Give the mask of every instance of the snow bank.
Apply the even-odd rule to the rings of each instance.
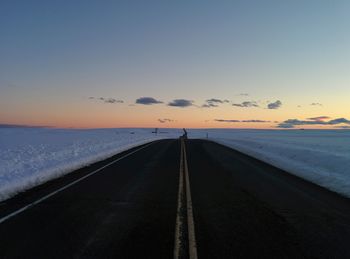
[[[207,132],[209,139],[237,150],[273,165],[291,173],[329,189],[344,195],[350,198],[350,131],[346,130],[242,130],[220,129],[210,129],[206,130],[192,130],[188,133],[190,138],[206,138]]]
[[[164,132],[156,136],[152,133],[152,129],[105,129],[83,130],[56,129],[38,128],[0,128],[0,201],[8,198],[20,192],[40,184],[97,161],[101,160],[128,149],[157,139],[173,137],[178,137],[182,132],[178,130],[161,130]]]
[[[151,129],[108,129],[80,130],[33,128],[0,128],[0,201],[9,198],[17,193],[63,175],[81,167],[106,158],[135,146],[163,138],[176,138],[182,134],[182,130],[169,129],[155,137]],[[248,130],[216,129],[195,129],[188,130],[190,138],[206,138],[207,132],[209,139],[230,147],[257,158],[305,179],[344,195],[350,198],[350,131],[342,130]]]

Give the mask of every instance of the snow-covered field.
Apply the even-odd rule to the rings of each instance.
[[[305,179],[344,195],[350,198],[350,130],[244,130],[214,129],[202,130],[189,130],[189,138],[206,138],[207,132],[209,139],[235,149],[280,168]]]
[[[63,175],[73,170],[103,159],[138,145],[162,138],[177,137],[182,134],[180,130],[159,130],[163,133],[156,135],[151,133],[153,129],[105,129],[83,130],[57,129],[39,128],[0,128],[0,201],[9,198],[17,193]]]
[[[63,175],[81,167],[106,158],[130,148],[156,139],[167,138],[176,138],[182,134],[182,130],[172,129],[164,129],[157,137],[152,133],[152,129],[105,129],[81,130],[35,128],[0,128],[0,201],[8,198],[19,192]],[[206,138],[208,134],[209,139],[230,147],[269,163],[296,175],[344,195],[350,197],[350,130],[244,130],[222,129],[189,129],[189,138]]]

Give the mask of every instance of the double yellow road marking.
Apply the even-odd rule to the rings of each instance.
[[[191,259],[197,259],[197,250],[195,234],[195,228],[194,223],[192,201],[191,196],[189,176],[188,169],[186,149],[185,142],[184,138],[180,138],[181,146],[180,167],[179,178],[179,182],[178,201],[175,234],[174,257],[176,259],[182,258],[186,257],[187,252],[183,250],[186,246],[185,241],[188,239],[188,257]],[[186,239],[185,233],[188,232],[188,236]],[[187,220],[187,232],[185,228]],[[184,215],[186,213],[187,217]]]

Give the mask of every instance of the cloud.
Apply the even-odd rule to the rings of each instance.
[[[231,101],[224,99],[225,100],[220,99],[212,98],[211,99],[207,99],[203,105],[200,107],[206,108],[217,107],[220,105],[218,104],[228,103]]]
[[[176,99],[168,103],[168,106],[178,107],[182,107],[182,108],[186,107],[193,106],[193,102],[192,100],[180,99]]]
[[[162,119],[158,119],[158,121],[161,123],[174,122],[174,120],[166,118]]]
[[[278,100],[274,102],[268,104],[267,107],[269,109],[277,109],[281,107],[282,103],[280,100]]]
[[[337,119],[336,119],[328,121],[328,124],[330,125],[343,124],[341,123],[345,124],[349,124],[350,126],[350,120],[348,120],[344,118],[339,118]]]
[[[213,98],[209,99],[207,99],[206,102],[209,103],[227,103],[230,101],[225,99],[224,100]]]
[[[124,103],[124,101],[123,100],[119,100],[112,98],[105,98],[104,101],[106,103],[113,103],[111,104],[116,103]]]
[[[150,97],[141,97],[137,99],[135,103],[145,105],[159,104],[164,102],[154,99],[156,98]]]
[[[295,126],[308,125],[331,125],[346,124],[350,125],[350,120],[343,118],[339,118],[327,121],[323,120],[315,120],[316,116],[315,118],[311,118],[307,120],[289,119],[277,125],[278,128],[294,128]],[[328,117],[326,116],[320,116],[321,118],[324,117]]]
[[[307,118],[307,120],[320,121],[321,121],[331,118],[327,116],[319,116],[317,117]]]
[[[261,120],[242,120],[241,122],[256,123],[266,123],[271,121]]]
[[[216,119],[213,121],[222,122],[226,122],[233,123],[240,122],[240,120],[235,120],[221,119]]]
[[[248,108],[249,107],[259,107],[259,105],[254,101],[247,101],[243,102],[239,104],[236,103],[232,104],[233,106],[240,107]]]
[[[201,107],[205,108],[218,107],[219,105],[212,103],[206,103],[201,106]]]
[[[90,100],[96,100],[101,101],[105,103],[115,104],[116,103],[124,103],[124,101],[122,100],[117,99],[113,98],[96,97],[95,97],[89,97]]]
[[[0,128],[49,128],[48,126],[44,126],[32,125],[28,125],[12,124],[4,124],[0,123]]]
[[[309,105],[314,106],[324,106],[320,103],[312,103]]]
[[[286,123],[282,123],[284,122],[280,123],[277,125],[277,128],[286,128],[284,129],[290,128],[294,128],[294,125]]]
[[[271,121],[261,120],[254,119],[252,120],[237,120],[231,119],[233,120],[221,119],[215,119],[214,121],[220,122],[233,123],[241,122],[246,123],[266,123]]]
[[[250,95],[247,93],[241,93],[236,96],[243,96],[246,97]]]

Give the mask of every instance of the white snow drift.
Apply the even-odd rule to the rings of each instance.
[[[19,192],[30,188],[52,179],[56,178],[81,167],[106,158],[135,146],[149,142],[158,139],[172,137],[177,137],[182,133],[178,130],[173,130],[167,133],[164,131],[156,136],[152,133],[152,129],[105,129],[83,130],[56,129],[38,128],[0,128],[0,201],[8,198]]]
[[[329,189],[344,195],[350,197],[350,130],[251,130],[211,129],[209,130],[190,130],[190,137],[201,138],[206,138],[207,133],[210,140],[215,141],[266,162],[291,173]]]

